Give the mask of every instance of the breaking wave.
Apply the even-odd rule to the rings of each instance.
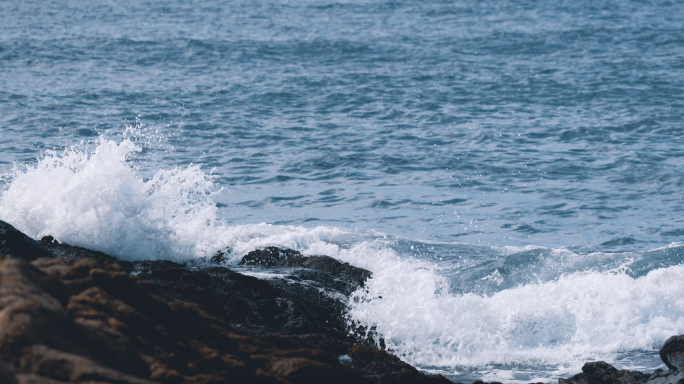
[[[501,284],[516,273],[500,274],[497,268],[477,280],[502,287],[493,291],[462,290],[471,283],[452,278],[461,265],[438,264],[401,251],[395,239],[381,234],[355,231],[329,226],[307,227],[260,224],[229,226],[219,220],[213,197],[219,191],[212,178],[197,165],[159,170],[145,178],[128,158],[142,149],[128,138],[118,142],[101,138],[93,151],[73,149],[47,153],[35,164],[15,168],[0,198],[0,217],[34,238],[50,235],[63,242],[101,251],[123,259],[167,259],[182,260],[210,256],[218,250],[227,250],[233,263],[250,250],[271,245],[297,249],[306,254],[325,254],[373,271],[373,277],[365,288],[354,293],[350,301],[350,320],[375,329],[390,349],[410,363],[433,367],[483,366],[489,364],[548,364],[575,368],[583,362],[593,359],[613,360],[622,351],[651,351],[671,335],[684,333],[684,266],[651,267],[639,275],[630,274],[626,267],[601,270],[589,268],[549,274],[541,281]],[[517,252],[533,251],[546,248],[492,250],[504,259]],[[654,251],[669,251],[683,246],[674,244]],[[572,255],[576,259],[591,260],[592,255]]]

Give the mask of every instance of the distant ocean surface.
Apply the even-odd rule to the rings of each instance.
[[[294,248],[309,254],[326,254],[371,270],[375,277],[350,300],[350,320],[374,326],[394,353],[423,370],[441,373],[455,381],[483,379],[509,382],[546,381],[576,373],[587,360],[605,360],[619,367],[649,371],[663,366],[656,352],[667,337],[684,332],[684,4],[680,1],[312,1],[0,1],[0,217],[35,238],[49,234],[66,243],[97,249],[125,259],[166,258],[185,260],[227,250],[233,263],[252,249],[272,245]]]

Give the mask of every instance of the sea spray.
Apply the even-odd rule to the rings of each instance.
[[[202,241],[212,234],[216,218],[216,207],[211,197],[215,189],[211,178],[202,172],[197,165],[158,171],[148,180],[144,180],[126,160],[128,155],[141,150],[127,138],[118,143],[100,137],[99,144],[92,153],[82,150],[68,149],[61,153],[50,152],[40,159],[37,164],[15,169],[11,182],[0,198],[0,217],[34,238],[50,234],[60,241],[101,251],[123,259],[152,259],[163,258],[176,259],[206,254],[212,248]]]
[[[212,255],[219,250],[229,250],[230,261],[237,263],[244,254],[255,249],[272,245],[303,250],[313,245],[327,244],[331,250],[337,249],[337,244],[357,241],[359,234],[331,226],[308,228],[297,226],[276,226],[264,223],[229,227],[217,218],[217,207],[212,198],[218,192],[211,176],[204,173],[198,165],[155,170],[149,178],[144,178],[136,167],[127,158],[141,151],[141,147],[126,137],[119,142],[100,138],[93,151],[72,148],[59,152],[49,151],[34,165],[17,166],[11,174],[4,175],[6,187],[0,196],[0,219],[8,222],[33,238],[50,235],[62,242],[101,251],[120,258],[129,260],[166,259],[184,260]]]

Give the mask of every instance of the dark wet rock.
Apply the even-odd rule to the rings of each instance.
[[[179,276],[175,273],[174,280],[162,277],[185,267],[169,261],[154,261],[134,262],[135,269],[143,272],[139,276],[159,287],[162,291],[178,300],[194,302],[203,305],[208,311],[244,332],[255,336],[277,349],[312,349],[338,356],[352,356],[359,341],[358,336],[349,334],[346,323],[346,300],[349,294],[360,287],[359,281],[365,281],[371,274],[367,271],[347,265],[328,257],[305,257],[295,251],[271,248],[269,252],[251,255],[252,265],[287,272],[287,278],[264,280],[242,274],[224,267],[214,267],[198,270],[187,270]],[[376,351],[376,355],[367,354],[353,362],[350,367],[377,383],[399,382],[404,383],[450,383],[445,377],[424,375],[398,358],[372,345],[366,345],[366,351]],[[371,361],[373,356],[382,358],[375,362]],[[366,337],[363,341],[374,343],[372,339]]]
[[[296,251],[271,247],[265,250],[252,252],[243,259],[243,264],[288,268],[289,279],[262,280],[235,272],[225,267],[215,267],[196,269],[169,260],[122,261],[100,252],[57,242],[54,238],[46,236],[40,242],[57,256],[68,259],[92,258],[96,260],[118,264],[123,270],[136,273],[142,278],[157,285],[164,293],[177,300],[199,303],[207,310],[232,325],[250,334],[276,333],[287,334],[329,333],[343,340],[350,340],[344,316],[346,308],[345,298],[354,291],[370,276],[370,272],[325,256],[305,257]],[[225,261],[225,255],[218,252],[209,263],[221,263]]]
[[[257,250],[248,253],[239,264],[242,265],[254,265],[271,267],[276,266],[283,266],[278,263],[288,258],[295,256],[301,256],[301,254],[297,251],[286,249],[282,249],[275,247],[266,247],[265,249]]]
[[[263,280],[238,273],[225,267],[213,267],[194,270],[170,261],[134,262],[134,268],[142,272],[138,276],[156,285],[166,294],[176,299],[200,304],[213,314],[239,329],[253,335],[268,333],[277,333],[291,335],[318,333],[325,333],[344,340],[352,340],[347,332],[344,316],[346,304],[330,296],[313,286],[295,281],[281,279]]]
[[[582,371],[589,377],[594,379],[598,381],[607,382],[611,382],[610,378],[616,376],[619,372],[616,368],[602,361],[587,363],[582,367]]]
[[[22,259],[0,255],[0,362],[0,375],[5,383],[136,383],[175,383],[179,384],[241,382],[260,383],[369,382],[357,372],[340,364],[338,356],[312,349],[275,349],[266,342],[241,334],[196,304],[174,301],[162,293],[160,288],[124,271],[117,265],[86,258],[71,260],[57,258],[39,259],[30,263]]]
[[[348,350],[348,355],[351,360],[351,367],[365,376],[370,378],[374,381],[380,383],[451,383],[447,379],[440,375],[426,375],[419,372],[413,367],[401,361],[398,357],[387,352],[369,345],[360,344],[352,347]]]
[[[651,375],[636,371],[619,370],[609,364],[602,361],[586,363],[582,368],[582,373],[573,376],[567,379],[559,379],[559,384],[635,384],[646,383]]]
[[[631,245],[636,243],[636,240],[630,237],[625,237],[627,238],[618,238],[607,241],[601,244],[603,246],[610,246],[608,247],[618,246]]]
[[[217,264],[222,264],[226,262],[225,253],[221,251],[219,251],[210,259],[210,263]]]
[[[338,279],[340,279],[356,286],[363,286],[366,280],[372,276],[371,272],[364,269],[352,266],[347,263],[343,263],[329,256],[304,256],[297,251],[286,249],[282,249],[275,247],[267,247],[266,249],[249,252],[238,265],[251,266],[276,267],[297,267],[314,269],[325,272]]]
[[[13,367],[7,364],[0,362],[0,383],[7,384],[18,384],[18,382]]]
[[[9,224],[0,220],[0,254],[5,254],[31,261],[43,257],[53,257],[51,252],[34,240],[30,238]]]
[[[288,259],[289,266],[296,266],[313,269],[326,272],[331,275],[337,278],[357,285],[363,287],[366,281],[372,276],[371,272],[364,269],[352,266],[347,263],[343,263],[329,256],[310,256],[308,257],[302,256]]]
[[[670,370],[681,370],[684,366],[684,335],[671,336],[664,344],[660,351],[660,356],[662,360]]]
[[[95,251],[88,249],[59,242],[51,236],[45,236],[40,240],[40,244],[51,252],[54,256],[67,259],[71,259],[92,258],[101,261],[120,264],[123,269],[131,268],[130,262],[119,260],[111,256],[99,251]]]

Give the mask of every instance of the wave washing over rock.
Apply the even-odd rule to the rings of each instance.
[[[223,252],[219,252],[207,263],[195,263],[193,267],[164,260],[125,261],[96,251],[61,243],[46,235],[39,244],[5,222],[0,221],[0,379],[9,384],[23,384],[53,382],[92,383],[221,383],[225,382],[304,383],[316,382],[439,383],[448,381],[440,375],[425,375],[385,351],[386,341],[377,331],[356,323],[352,327],[357,333],[348,332],[343,298],[372,281],[371,272],[325,256],[305,256],[297,251],[272,247],[248,253],[239,264],[239,273],[222,266],[210,266],[225,262]],[[559,380],[559,384],[675,384],[684,379],[684,339],[684,335],[669,337],[659,354],[669,370],[658,369],[653,374],[617,369],[602,361],[584,364],[581,374]],[[266,281],[249,276],[264,267],[272,272]]]
[[[0,220],[0,378],[3,383],[165,383],[309,383],[320,382],[345,383],[448,383],[444,377],[423,374],[390,354],[345,332],[344,305],[330,294],[345,295],[363,283],[370,273],[326,257],[305,257],[295,251],[287,251],[287,267],[306,266],[306,270],[290,271],[287,281],[265,281],[218,266],[192,268],[169,261],[122,261],[100,252],[67,245],[45,236],[39,244]],[[243,260],[250,265],[265,265],[280,253],[276,247],[265,251],[251,253]],[[217,254],[214,263],[220,263],[222,254]]]
[[[176,259],[194,257],[207,253],[218,235],[215,230],[216,207],[211,198],[213,183],[197,166],[158,171],[148,180],[143,180],[126,161],[127,156],[142,149],[126,138],[119,143],[102,139],[92,153],[73,149],[58,153],[48,153],[35,165],[14,172],[10,186],[0,197],[0,216],[34,238],[51,235],[60,240],[104,252],[125,259],[148,259],[167,258]]]
[[[126,158],[140,150],[131,140],[114,141],[102,139],[91,153],[73,149],[44,156],[37,164],[15,170],[0,200],[0,216],[33,238],[49,237],[43,243],[57,255],[68,258],[93,257],[116,264],[156,284],[171,298],[197,303],[238,329],[257,336],[269,331],[284,334],[331,333],[342,343],[333,350],[341,356],[359,340],[364,340],[430,372],[441,372],[456,381],[471,378],[507,379],[495,367],[518,366],[522,372],[536,366],[553,366],[554,375],[567,376],[591,358],[620,363],[620,351],[652,351],[669,336],[684,332],[683,266],[639,269],[639,254],[628,254],[626,260],[611,254],[595,253],[582,257],[568,250],[549,250],[543,247],[510,248],[485,265],[466,265],[455,273],[434,260],[401,255],[401,238],[324,226],[311,228],[262,224],[227,226],[218,219],[212,179],[195,166],[158,171],[146,180]],[[317,268],[301,257],[326,255],[353,268],[364,268],[370,274],[351,284],[323,269],[324,278],[304,271]],[[302,260],[252,266],[244,257],[272,245],[292,250]],[[232,297],[232,290],[260,283],[264,291],[243,302]],[[289,286],[302,283],[324,295],[292,291]],[[326,302],[325,311],[337,313],[335,320],[309,304]],[[472,288],[461,293],[454,286],[464,276]],[[682,247],[679,243],[650,252],[665,252],[663,258]],[[257,307],[251,315],[236,315],[232,308]],[[605,268],[582,269],[581,264],[593,259]],[[305,298],[281,300],[273,289]],[[243,274],[237,274],[224,267],[207,267],[210,258]],[[268,283],[252,278],[247,286],[237,276],[264,277]],[[575,272],[557,274],[558,267],[548,263],[563,263],[562,270]],[[471,371],[459,376],[456,369]],[[298,342],[289,346],[314,345]],[[204,272],[186,269],[192,265]],[[211,279],[209,287],[200,283]]]

